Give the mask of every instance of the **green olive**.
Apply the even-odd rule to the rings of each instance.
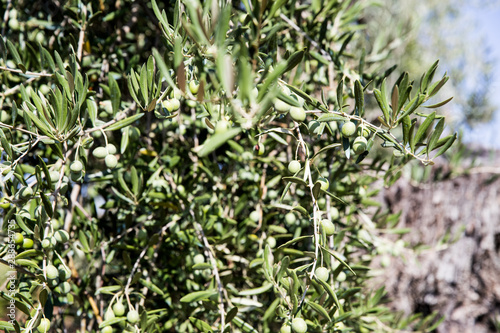
[[[71,270],[67,267],[61,264],[58,268],[58,275],[60,280],[62,281],[66,281],[70,279],[72,275],[72,274]]]
[[[284,323],[280,330],[280,333],[291,333],[291,326],[289,324],[285,323],[285,325]]]
[[[320,182],[321,186],[321,190],[326,191],[328,191],[329,187],[329,182],[326,178],[322,177],[319,177],[317,181],[318,182]]]
[[[0,199],[0,207],[4,209],[8,209],[11,205],[11,203],[6,199],[8,198],[4,197]]]
[[[49,266],[46,266],[46,275],[48,279],[53,280],[58,278],[59,274],[58,270],[55,266],[51,265],[47,265]]]
[[[134,324],[138,322],[140,318],[139,314],[136,310],[132,310],[127,313],[127,321],[132,324]]]
[[[342,270],[338,275],[336,279],[337,281],[341,282],[345,281],[347,277],[345,273]]]
[[[31,187],[27,186],[20,188],[19,193],[20,198],[25,199],[29,198],[33,195],[33,191]]]
[[[328,269],[324,267],[317,267],[315,271],[315,276],[320,280],[325,282],[327,281],[329,277],[329,273],[330,273]]]
[[[199,85],[198,81],[194,80],[193,80],[189,82],[189,88],[191,92],[193,95],[197,94],[199,89]]]
[[[350,137],[356,134],[356,126],[353,122],[349,121],[346,121],[342,126],[341,131],[343,136],[346,137]]]
[[[115,154],[117,153],[117,149],[115,145],[109,143],[106,145],[107,153],[110,154]]]
[[[196,254],[193,258],[193,263],[196,264],[200,264],[205,262],[205,256],[203,254],[200,253]]]
[[[71,163],[70,168],[71,172],[78,173],[82,171],[83,169],[83,165],[81,161],[76,160]]]
[[[24,236],[20,233],[15,233],[14,236],[14,243],[17,245],[22,245],[24,241]]]
[[[219,121],[218,121],[215,128],[215,133],[223,133],[227,131],[230,126],[228,121],[223,119]]]
[[[83,174],[81,171],[77,172],[72,172],[74,171],[70,172],[70,179],[75,182],[78,182],[82,180]]]
[[[58,181],[60,176],[60,172],[56,171],[50,171],[49,173],[51,182],[54,183]]]
[[[358,136],[354,141],[352,145],[352,148],[355,154],[361,154],[366,151],[367,147],[367,140],[365,137],[361,136]]]
[[[295,333],[303,333],[307,332],[307,325],[305,321],[301,318],[294,318],[292,321],[292,328]]]
[[[104,320],[107,321],[115,318],[115,316],[114,312],[110,309],[109,309],[105,312],[104,316]]]
[[[276,99],[275,103],[274,101],[274,106],[275,110],[279,113],[284,114],[290,111],[291,107],[290,105],[284,102],[279,99]]]
[[[301,169],[301,165],[299,161],[297,160],[293,160],[289,163],[288,168],[289,172],[293,174],[297,173]]]
[[[45,333],[49,332],[51,324],[50,320],[46,318],[42,318],[38,327],[37,326],[37,331],[41,333]]]
[[[54,237],[58,243],[66,243],[69,239],[70,237],[67,231],[63,230],[59,230],[55,233]]]
[[[101,329],[101,333],[111,333],[113,332],[113,328],[110,326],[106,326]]]
[[[267,239],[267,243],[270,247],[271,248],[275,248],[275,247],[277,243],[275,238],[273,237],[268,237]]]
[[[290,115],[294,121],[299,122],[303,122],[306,118],[306,114],[303,108],[297,107],[291,107],[290,111]]]
[[[94,149],[92,153],[95,158],[101,159],[105,158],[108,154],[106,147],[98,147]]]
[[[285,215],[285,223],[290,226],[295,224],[296,222],[296,217],[294,213],[290,212]]]
[[[258,146],[258,155],[263,155],[265,152],[265,145],[263,143],[259,143]]]
[[[259,212],[255,210],[256,211],[252,211],[249,216],[251,220],[255,222],[259,222],[260,218],[260,216]]]
[[[118,162],[116,156],[114,155],[107,155],[105,158],[105,163],[108,168],[112,169],[116,167]]]
[[[120,317],[124,315],[125,313],[125,309],[124,305],[120,302],[118,302],[114,304],[112,308],[114,313],[116,317]]]
[[[329,220],[327,219],[323,219],[320,224],[322,229],[323,230],[324,230],[326,235],[328,236],[332,236],[335,232],[335,227],[333,223]]]
[[[29,249],[33,248],[34,243],[33,240],[28,238],[24,238],[22,246],[25,249]]]

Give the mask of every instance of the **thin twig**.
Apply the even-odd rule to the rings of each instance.
[[[50,77],[53,75],[44,71],[42,72],[34,72],[28,71],[24,72],[21,70],[20,70],[9,68],[5,66],[0,66],[0,70],[2,70],[20,74],[27,76],[44,77]]]

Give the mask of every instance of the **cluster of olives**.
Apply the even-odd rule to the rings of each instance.
[[[25,236],[21,233],[17,232],[18,233],[15,233],[13,238],[14,240],[15,245],[21,246],[21,247],[25,249],[29,249],[33,248],[34,244],[33,240],[31,238],[23,237]]]
[[[292,106],[283,101],[276,99],[274,103],[274,108],[278,114],[285,114],[289,113],[292,119],[297,122],[303,122],[306,118],[306,113],[303,107],[298,107]],[[282,92],[291,97],[294,98],[302,105],[304,104],[304,100],[291,92],[287,86],[282,87]]]
[[[107,310],[104,315],[104,320],[107,321],[115,318],[116,317],[121,317],[125,316],[126,309],[122,302],[118,301],[112,307],[112,308]],[[139,312],[133,309],[127,312],[126,316],[127,320],[130,324],[134,325],[139,322],[140,318]],[[102,328],[101,333],[113,333],[113,327],[109,325]]]
[[[344,137],[349,138],[354,137],[358,133],[358,136],[354,140],[352,144],[352,151],[358,155],[364,153],[367,149],[368,141],[367,143],[367,138],[369,134],[368,130],[364,129],[359,129],[361,133],[359,133],[356,125],[352,121],[347,121],[342,125],[341,132]]]
[[[57,267],[51,264],[50,264],[45,267],[45,272],[47,280],[48,285],[57,293],[61,295],[67,295],[71,291],[71,287],[68,281],[71,277],[72,274],[70,269],[66,265],[61,264]]]
[[[118,161],[115,155],[117,151],[116,147],[112,144],[107,144],[106,147],[98,147],[94,149],[92,153],[94,157],[98,158],[99,159],[104,159],[106,165],[109,169],[113,169],[117,166],[118,162]]]

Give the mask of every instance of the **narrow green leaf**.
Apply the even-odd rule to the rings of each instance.
[[[431,135],[427,145],[427,154],[434,150],[435,147],[444,129],[444,122],[445,118],[441,118],[436,125]]]
[[[87,111],[90,119],[94,127],[95,126],[96,126],[97,113],[98,111],[96,102],[92,99],[87,99],[86,101],[87,107]]]
[[[431,97],[435,95],[446,83],[449,79],[450,78],[445,75],[441,80],[433,84],[429,89],[431,92],[429,93],[429,97]]]
[[[89,253],[90,251],[89,242],[88,244],[87,236],[86,236],[84,231],[83,230],[79,230],[79,240],[83,248],[83,250],[85,253]]]
[[[394,118],[397,114],[399,110],[397,109],[399,102],[399,89],[397,85],[395,85],[393,89],[391,100],[392,112],[393,110],[392,114],[394,115]]]
[[[161,296],[164,296],[164,293],[160,288],[150,281],[148,281],[140,277],[139,282],[150,290],[156,293]]]
[[[180,299],[181,302],[186,303],[194,302],[209,298],[212,296],[217,295],[217,291],[213,290],[206,290],[204,291],[199,291],[190,293],[184,296]]]
[[[203,144],[199,146],[197,152],[199,157],[204,157],[213,151],[218,148],[226,142],[234,137],[240,133],[242,129],[240,128],[232,128],[223,133],[217,133],[206,140]]]
[[[149,100],[148,95],[149,97],[148,88],[148,77],[146,65],[143,65],[141,69],[139,80],[140,90],[145,105],[149,105]]]
[[[341,314],[343,313],[343,309],[338,299],[336,294],[329,284],[315,277],[314,277],[317,282],[321,285],[323,286],[323,287],[333,300],[335,304],[339,310],[340,315]]]
[[[5,64],[7,61],[7,49],[4,38],[0,33],[0,48],[2,51],[2,57]]]
[[[52,72],[56,72],[55,62],[50,54],[44,47],[40,46],[42,53],[41,51],[44,60],[47,64],[49,68]]]
[[[239,327],[241,329],[246,333],[258,333],[258,331],[238,317],[234,317],[232,321],[232,323]]]
[[[120,129],[129,125],[133,123],[137,120],[144,116],[144,113],[139,113],[121,120],[111,125],[104,130],[108,131],[112,131]]]
[[[363,117],[365,112],[364,107],[365,109],[364,102],[364,94],[362,85],[360,81],[356,79],[354,87],[355,98],[356,108],[358,109],[359,115],[359,116]]]
[[[121,93],[120,89],[117,82],[114,78],[112,74],[109,74],[108,78],[108,82],[110,90],[110,95],[113,113],[113,116],[115,116],[119,110],[120,109]]]
[[[311,307],[314,311],[321,315],[329,321],[331,321],[331,318],[328,313],[320,304],[313,302],[307,301],[306,299],[306,304]]]
[[[432,112],[434,113],[429,114],[425,120],[420,126],[418,129],[414,140],[415,144],[416,144],[420,143],[423,138],[424,134],[428,131],[427,130],[434,120],[435,118],[436,112]]]
[[[14,45],[11,41],[7,39],[6,41],[8,49],[16,64],[22,71],[24,73],[26,72],[26,68],[25,68],[23,63],[21,59],[19,54]]]
[[[266,292],[272,288],[273,286],[273,284],[269,282],[264,282],[264,284],[260,287],[255,288],[251,289],[244,290],[239,292],[238,295],[241,296],[251,296],[261,294]]]
[[[411,115],[425,100],[425,95],[420,93],[412,99],[409,103],[406,108],[406,112],[405,110],[398,119],[398,123],[400,123],[404,117]]]
[[[296,177],[283,177],[282,179],[287,182],[290,182],[298,184],[305,186],[307,186],[307,184],[303,179]]]
[[[347,121],[347,118],[344,117],[339,115],[333,114],[322,114],[317,120],[318,122],[322,122],[339,121]]]
[[[189,317],[189,319],[194,326],[199,330],[205,333],[209,333],[214,331],[213,330],[209,324],[201,320],[194,317]]]
[[[336,92],[337,94],[337,101],[339,109],[342,111],[343,107],[343,79],[338,83]]]
[[[47,196],[45,195],[43,191],[40,191],[40,196],[42,200],[43,205],[46,211],[48,216],[51,218],[53,217],[53,211],[51,203]]]
[[[323,246],[321,246],[322,249],[331,255],[337,260],[345,267],[349,270],[355,275],[356,275],[354,271],[352,270],[350,266],[341,259],[339,255],[327,248]]]
[[[447,151],[451,146],[453,144],[457,137],[457,133],[454,133],[454,135],[450,137],[440,149],[434,157],[435,158],[441,155]],[[438,147],[439,145],[439,141],[437,145]]]
[[[432,80],[438,65],[439,61],[438,59],[429,69],[426,73],[421,82],[420,89],[421,92],[426,92],[429,84]]]
[[[428,108],[437,108],[443,106],[449,102],[454,98],[452,97],[449,98],[443,101],[436,104],[425,106],[423,107]]]
[[[295,243],[313,237],[310,235],[306,235],[308,236],[303,236],[297,237],[279,246],[278,249],[285,248]]]

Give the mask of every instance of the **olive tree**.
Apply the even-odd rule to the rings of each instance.
[[[6,16],[0,41],[2,80],[0,136],[1,148],[2,232],[6,240],[0,251],[9,276],[1,295],[6,305],[15,304],[15,314],[0,324],[5,331],[62,331],[66,328],[95,332],[278,332],[389,331],[400,328],[431,330],[439,323],[434,316],[404,318],[384,307],[384,290],[368,290],[364,284],[370,277],[372,259],[388,248],[380,234],[407,232],[393,228],[399,217],[378,207],[376,181],[392,184],[411,160],[428,165],[451,146],[457,134],[446,134],[444,118],[433,111],[449,101],[428,102],[448,80],[447,76],[434,80],[437,61],[419,78],[403,72],[390,87],[386,80],[395,68],[379,68],[387,54],[367,59],[358,42],[366,36],[363,14],[372,1],[246,1],[236,2],[186,0],[163,4],[153,0],[150,4],[132,1],[87,3],[73,1],[38,12],[26,2],[4,4]]]

